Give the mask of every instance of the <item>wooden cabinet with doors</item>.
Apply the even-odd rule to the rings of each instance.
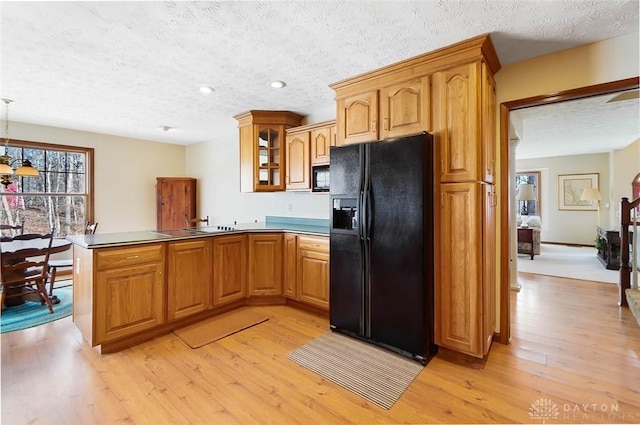
[[[311,186],[310,180],[311,176],[310,169],[310,145],[309,132],[304,131],[286,134],[286,190],[309,190]]]
[[[311,165],[325,165],[330,163],[330,147],[337,146],[337,135],[336,120],[320,122],[310,127],[310,134],[311,146],[310,150],[311,158]]]
[[[482,101],[481,99],[482,111],[481,131],[482,137],[481,148],[483,152],[481,176],[483,181],[490,183],[496,183],[497,178],[496,163],[497,154],[496,121],[497,106],[496,99],[496,87],[494,78],[487,64],[483,62],[481,65],[482,79]]]
[[[218,236],[213,238],[213,303],[216,307],[222,305],[242,300],[247,296],[247,239],[246,235],[229,235],[227,236]]]
[[[287,130],[287,147],[286,186],[287,190],[311,190],[311,167],[321,165],[329,165],[329,151],[331,146],[336,146],[336,128],[335,121],[326,121],[321,123],[310,124],[293,128]]]
[[[297,235],[289,233],[284,234],[283,261],[283,293],[286,298],[296,300],[298,299],[297,290]]]
[[[248,260],[249,264],[248,279],[248,296],[282,296],[283,258],[283,236],[280,232],[276,234],[252,234],[248,235],[248,243],[249,247]]]
[[[299,126],[304,117],[289,111],[263,111],[253,110],[234,116],[238,121],[240,144],[240,188],[242,192],[277,191],[285,191],[285,164],[286,160],[285,131],[291,127]]]
[[[284,239],[284,277],[283,281],[284,289],[284,294],[286,298],[326,310],[329,310],[329,238],[320,236],[285,234]]]
[[[79,326],[85,336],[90,338],[91,345],[95,346],[154,328],[164,323],[164,245],[160,243],[146,245],[90,250],[84,250],[86,255],[79,253],[79,248],[74,247],[74,256],[79,259],[78,265],[74,267],[74,282],[84,282],[78,285],[78,295],[74,284],[74,303],[79,303],[78,307],[74,306],[74,316],[80,321]],[[94,293],[92,299],[81,299],[86,295],[88,296],[92,289]],[[93,271],[93,276],[81,276],[85,272],[89,272]],[[93,281],[93,288],[86,287]],[[100,301],[94,304],[93,298]]]
[[[365,92],[342,96],[340,90],[336,90],[338,114],[337,127],[337,145],[365,142],[417,133],[431,130],[430,93],[430,77],[427,75],[403,81],[397,82],[392,79],[381,83],[385,86]]]
[[[184,318],[211,308],[212,302],[211,292],[212,288],[212,238],[204,238],[192,240],[168,243],[167,268],[167,304],[168,320],[171,321]]]
[[[299,235],[297,245],[297,299],[302,302],[327,310],[329,309],[329,239],[326,237],[307,236]]]
[[[434,84],[434,102],[439,106],[434,109],[435,127],[439,129],[439,141],[436,145],[440,179],[441,183],[473,181],[484,181],[493,183],[495,179],[496,135],[495,131],[496,107],[494,79],[485,63],[475,62],[436,73],[433,78]]]
[[[493,185],[477,182],[441,185],[441,201],[439,207],[439,216],[440,224],[436,234],[439,243],[435,244],[439,262],[436,266],[435,307],[435,340],[436,344],[475,356],[482,357],[488,350],[495,327],[495,197]]]
[[[436,171],[442,202],[438,223],[440,247],[437,251],[440,274],[436,282],[436,344],[479,357],[486,355],[490,346],[495,328],[496,267],[495,208],[497,198],[494,192],[496,154],[495,125],[495,83],[487,64],[480,61],[454,67],[434,74],[434,125],[437,130],[436,159]]]
[[[336,91],[338,143],[356,143],[426,131],[434,134],[434,189],[436,206],[434,219],[435,229],[434,250],[437,277],[435,281],[436,343],[451,349],[481,357],[488,348],[495,323],[495,267],[496,251],[494,218],[487,212],[483,213],[486,204],[481,186],[493,192],[496,179],[496,104],[494,75],[501,67],[489,35],[485,34],[330,85]]]
[[[157,229],[174,229],[187,227],[187,220],[196,217],[196,179],[185,177],[156,177],[157,221]]]

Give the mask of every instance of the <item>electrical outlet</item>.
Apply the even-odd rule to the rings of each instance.
[[[287,211],[290,212],[292,211],[292,203],[288,202],[290,203],[287,203]]]

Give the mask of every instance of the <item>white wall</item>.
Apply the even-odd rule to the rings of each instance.
[[[329,219],[329,196],[325,194],[313,194],[309,192],[296,192],[244,193],[240,192],[239,133],[226,140],[218,140],[187,146],[186,151],[186,168],[192,176],[198,178],[198,213],[200,217],[209,216],[211,224],[227,224],[260,221],[267,215]],[[336,106],[332,104],[324,108],[314,112],[305,118],[304,123],[313,123],[335,119]]]
[[[99,224],[97,233],[106,233],[156,228],[156,177],[184,176],[185,164],[185,146],[140,140],[58,128],[25,124],[11,121],[12,139],[95,148],[94,169],[95,219]]]
[[[613,200],[610,210],[610,222],[617,227],[620,222],[620,213],[621,197],[627,197],[630,201],[633,199],[632,186],[632,182],[635,177],[640,171],[640,139],[637,140],[623,149],[615,151],[612,156],[614,164],[611,171],[612,177],[611,199]]]
[[[542,218],[543,227],[541,231],[541,241],[546,242],[567,243],[593,246],[596,233],[597,217],[597,211],[568,211],[559,209],[558,188],[558,175],[567,174],[599,174],[599,187],[603,198],[600,204],[611,203],[608,194],[610,185],[609,172],[609,153],[597,154],[516,160],[516,172],[538,170],[542,171],[541,180],[541,196]],[[600,213],[601,226],[607,228],[609,227],[606,209],[602,207]]]
[[[263,220],[266,215],[318,218],[329,218],[329,198],[327,194],[313,194],[306,192],[240,193],[239,160],[239,141],[237,137],[232,140],[216,142],[207,142],[189,146],[186,155],[186,168],[191,171],[190,175],[198,179],[198,214],[203,217],[209,215],[210,224],[229,224],[234,222],[243,223]],[[290,203],[291,210],[287,209]]]

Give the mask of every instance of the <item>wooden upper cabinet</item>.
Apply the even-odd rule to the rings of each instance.
[[[238,121],[240,144],[240,188],[242,192],[277,191],[285,191],[286,160],[285,131],[289,128],[299,126],[304,117],[289,111],[258,111],[254,110],[234,116]]]
[[[481,127],[480,104],[481,95],[480,72],[480,63],[476,62],[439,72],[434,75],[434,104],[438,103],[434,110],[434,118],[436,131],[436,157],[441,159],[436,165],[439,170],[440,182],[464,182],[482,180],[483,172],[481,166],[483,151],[480,136]]]
[[[338,136],[337,145],[349,144],[378,140],[378,90],[373,90],[368,92],[337,99],[338,117]]]
[[[494,78],[489,69],[487,64],[482,62],[482,106],[483,110],[482,115],[482,134],[483,140],[481,145],[483,150],[482,164],[483,180],[489,183],[495,183],[497,179],[496,172],[496,153],[497,149],[496,132],[496,87]]]
[[[279,234],[251,234],[248,236],[249,252],[249,273],[248,277],[249,287],[248,296],[273,296],[282,295],[283,257],[282,253],[283,247],[283,236],[280,232]]]
[[[337,145],[365,142],[394,137],[398,137],[431,130],[431,111],[430,76],[424,76],[385,86],[379,89],[370,91],[360,94],[338,98],[338,118]]]
[[[310,132],[311,146],[311,165],[322,165],[330,163],[330,147],[335,145],[335,131],[336,127],[335,124],[330,126],[315,129]]]
[[[311,124],[288,129],[286,139],[286,164],[286,189],[289,191],[311,190],[311,167],[318,165],[325,165],[329,164],[329,150],[331,146],[335,146],[336,138],[336,120],[328,121]]]
[[[395,137],[418,133],[424,131],[431,131],[431,112],[430,76],[425,76],[385,87],[380,90],[380,117],[381,121],[380,134],[380,139]]]
[[[309,132],[302,132],[304,133],[288,134],[286,137],[286,190],[308,190],[311,188],[310,179],[310,145]]]
[[[196,179],[185,177],[158,177],[156,182],[157,216],[157,229],[174,229],[187,227],[187,221],[196,217]]]

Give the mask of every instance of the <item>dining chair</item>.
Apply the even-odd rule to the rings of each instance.
[[[50,286],[49,287],[49,297],[54,297],[53,292],[55,281],[57,274],[58,268],[66,268],[73,267],[73,260],[71,257],[70,259],[52,260],[49,261],[49,271],[48,269]],[[98,225],[97,221],[93,223],[88,220],[85,227],[84,235],[91,235],[95,234]],[[58,302],[56,298],[54,298],[54,302]]]
[[[13,240],[22,240],[26,241],[30,240],[41,239],[45,242],[45,247],[34,252],[34,250],[29,248],[25,249],[25,256],[16,255],[12,261],[0,261],[0,306],[4,306],[5,299],[19,297],[24,298],[27,294],[36,293],[42,304],[46,304],[50,313],[53,313],[52,303],[46,291],[46,282],[48,278],[48,266],[54,232],[53,229],[50,233],[42,235],[38,234],[17,235]]]
[[[18,235],[23,234],[24,230],[24,222],[22,222],[22,223],[18,225],[0,224],[0,234],[4,237],[12,237]],[[9,234],[4,234],[7,233]]]

